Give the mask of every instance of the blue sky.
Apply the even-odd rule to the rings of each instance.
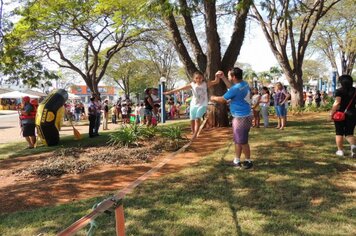
[[[273,66],[277,66],[278,64],[267,42],[259,25],[255,22],[251,22],[247,25],[245,37],[241,51],[239,56],[236,62],[243,63],[247,63],[251,65],[252,69],[256,71],[256,72],[267,71]],[[225,24],[222,30],[227,37],[230,37],[231,34],[229,34],[232,28],[232,26],[228,24]],[[4,11],[6,12],[10,11],[14,5],[5,5]],[[8,0],[4,0],[5,4],[10,2]],[[226,38],[226,41],[229,41],[229,38]]]
[[[245,37],[241,51],[237,61],[243,63],[247,63],[251,65],[252,69],[256,71],[256,72],[267,71],[273,66],[278,66],[278,63],[274,56],[266,39],[260,27],[261,26],[254,26],[250,29],[247,29]]]

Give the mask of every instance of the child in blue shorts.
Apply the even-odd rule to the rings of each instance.
[[[198,71],[193,74],[193,80],[191,83],[179,88],[164,92],[165,95],[171,94],[183,90],[192,89],[192,98],[190,104],[189,116],[191,121],[192,139],[196,137],[201,123],[201,119],[207,110],[208,100],[208,96],[207,89],[212,86],[217,84],[220,82],[220,78],[216,75],[214,80],[206,82],[202,73]]]

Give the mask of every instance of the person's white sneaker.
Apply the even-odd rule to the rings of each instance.
[[[338,150],[336,153],[337,156],[344,156],[344,152],[342,150]]]
[[[356,145],[351,145],[351,156],[352,158],[356,158]]]

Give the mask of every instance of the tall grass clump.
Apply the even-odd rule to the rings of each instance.
[[[159,134],[160,132],[161,136],[167,138],[171,140],[179,140],[183,139],[183,133],[181,127],[177,126],[170,126],[168,127],[163,127],[159,129]]]
[[[159,132],[160,136],[167,140],[166,144],[166,148],[169,150],[175,150],[179,149],[181,141],[185,139],[187,139],[183,137],[183,133],[182,130],[180,126],[170,126],[166,127],[163,127],[159,129]]]
[[[139,134],[138,129],[134,128],[130,126],[126,126],[116,132],[109,134],[109,139],[107,142],[109,145],[114,146],[122,146],[129,147],[130,145],[137,144],[138,138],[139,138]]]
[[[112,146],[123,146],[128,147],[134,145],[138,146],[138,141],[142,140],[146,140],[155,136],[157,132],[157,128],[155,127],[142,127],[135,124],[133,125],[126,126],[113,133],[109,134],[109,139],[107,143]]]

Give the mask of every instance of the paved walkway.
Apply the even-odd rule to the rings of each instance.
[[[18,118],[17,114],[15,115],[11,115],[7,114],[6,116],[10,117],[11,116],[15,121],[10,125],[0,126],[0,144],[3,144],[15,142],[21,142],[21,141],[25,142],[25,140],[22,136],[20,127],[18,122]],[[60,133],[60,137],[64,137],[66,136],[73,135],[73,128],[70,126],[63,125],[61,128]],[[89,134],[88,133],[88,125],[86,124],[78,124],[74,123],[75,128],[83,135]],[[109,126],[109,130],[102,131],[102,124],[100,127],[99,133],[103,132],[107,132],[111,130],[116,129],[121,127],[121,123],[117,124],[113,124],[109,123],[108,128]]]
[[[25,140],[22,136],[21,131],[19,124],[18,115],[17,111],[8,111],[0,110],[0,144],[3,144],[15,142],[25,142]],[[83,135],[88,134],[88,121],[85,121],[78,124],[74,123],[75,128]],[[66,126],[65,122],[60,131],[60,137],[64,137],[66,136],[73,135],[73,128],[70,126]],[[109,132],[116,129],[121,128],[121,122],[117,123],[119,124],[115,124],[109,123],[108,126],[109,130],[102,130],[102,124],[100,127],[99,133],[105,132]],[[167,123],[176,122],[174,121],[167,121]]]
[[[0,110],[0,144],[3,144],[15,142],[25,142],[25,140],[22,136],[20,127],[19,122],[18,112],[16,111],[4,110]],[[87,120],[78,124],[74,123],[75,128],[82,134],[88,134],[88,129]],[[66,121],[62,126],[60,133],[60,137],[64,137],[69,135],[73,135],[73,130],[71,126],[66,126]],[[110,130],[120,128],[122,123],[118,124],[110,124],[108,125]],[[101,130],[98,132],[104,132],[101,125]]]

